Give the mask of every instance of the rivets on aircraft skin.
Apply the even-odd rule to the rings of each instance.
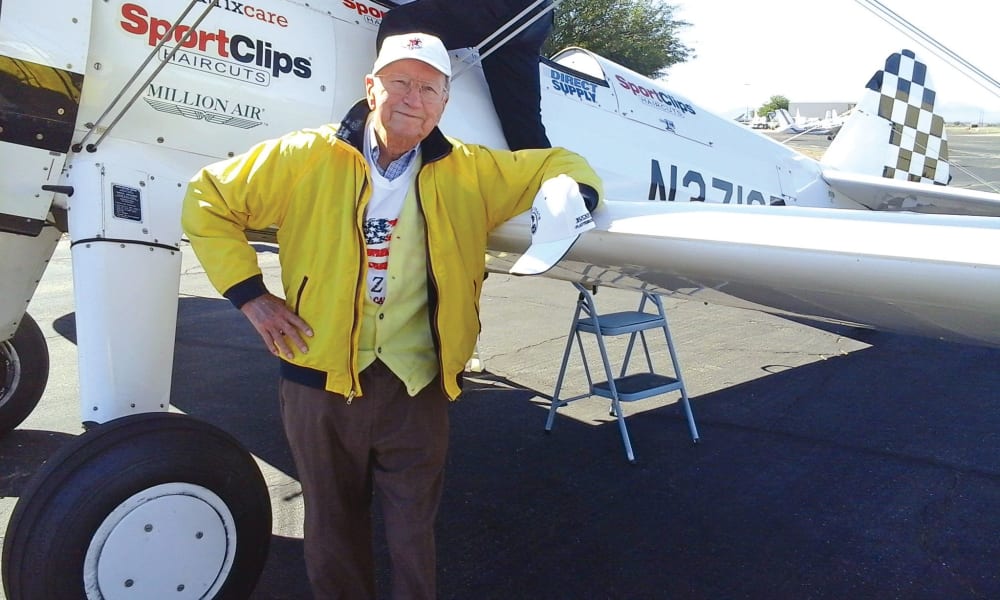
[[[164,138],[162,137],[158,137],[157,139],[157,143],[161,143],[160,144],[164,143]]]

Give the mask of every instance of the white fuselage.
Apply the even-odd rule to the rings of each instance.
[[[73,248],[83,420],[103,421],[126,414],[164,409],[168,403],[179,272],[179,205],[187,180],[200,167],[292,130],[338,120],[363,93],[363,79],[374,59],[374,39],[384,6],[356,0],[308,2],[268,0],[267,7],[224,1],[206,14],[208,2],[195,2],[179,28],[182,4],[168,0],[98,1],[52,0],[41,12],[33,0],[4,0],[0,24],[0,55],[15,98],[20,90],[58,99],[55,115],[37,114],[37,103],[14,104],[24,123],[48,126],[45,135],[25,127],[0,133],[0,213],[38,224],[54,207],[67,206]],[[885,278],[890,261],[827,284],[809,261],[819,255],[807,243],[798,248],[791,234],[837,227],[843,247],[822,249],[824,253],[855,258],[866,249],[850,243],[859,221],[822,217],[774,222],[785,211],[860,207],[828,186],[817,162],[733,121],[716,116],[658,83],[583,50],[569,49],[540,64],[543,118],[551,141],[583,154],[603,178],[609,203],[599,216],[600,228],[574,248],[569,277],[581,277],[583,264],[622,274],[659,291],[702,290],[719,300],[872,324],[904,331],[969,339],[976,331],[1000,331],[994,307],[1000,305],[997,265],[978,264],[977,287],[962,291],[989,305],[971,315],[947,314],[952,295],[917,301],[893,313],[914,291],[899,285],[878,300],[882,313],[864,307],[864,287]],[[458,71],[441,130],[464,141],[505,146],[480,67],[461,68],[475,58],[468,50],[452,53]],[[0,231],[0,277],[4,282],[0,336],[20,320],[55,241],[50,229],[38,237]],[[772,242],[701,239],[732,215],[745,227],[763,227]],[[528,236],[510,233],[516,222],[494,236],[494,256],[508,257],[524,248]],[[729,270],[735,255],[717,254],[714,261],[680,260],[684,253],[729,247],[755,268]],[[884,225],[871,229],[918,240],[916,228]],[[697,210],[718,204],[695,221],[679,221],[678,211]],[[895,256],[908,274],[921,257]],[[945,279],[977,268],[958,261]],[[73,196],[42,189],[42,185],[72,186]],[[692,239],[667,224],[690,222]],[[959,229],[954,242],[971,244],[985,235],[962,236]],[[763,277],[767,272],[803,274],[801,279]],[[1000,344],[1000,335],[971,337],[980,343]],[[839,294],[836,287],[851,283],[852,294]],[[71,150],[63,138],[81,146]]]

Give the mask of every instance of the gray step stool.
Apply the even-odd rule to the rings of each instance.
[[[644,291],[637,310],[603,314],[598,314],[592,293],[580,283],[573,283],[579,292],[576,308],[544,430],[550,433],[558,409],[573,401],[593,396],[605,397],[611,400],[610,415],[617,418],[628,461],[636,463],[621,404],[675,391],[680,391],[682,405],[693,441],[697,444],[699,437],[661,300],[658,295]],[[559,398],[574,340],[578,346],[588,382],[588,392],[569,398]],[[646,337],[646,331],[662,329],[673,368],[673,377],[654,372],[652,359]],[[592,377],[580,333],[594,334],[599,349],[606,377],[606,381],[596,382]],[[626,335],[630,336],[619,375],[614,377],[604,337]],[[628,374],[628,369],[637,338],[641,341],[648,371]]]

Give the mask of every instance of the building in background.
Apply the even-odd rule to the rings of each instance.
[[[797,116],[809,119],[819,119],[830,118],[833,110],[838,115],[843,115],[847,113],[856,106],[857,102],[789,102],[788,112],[794,117]]]

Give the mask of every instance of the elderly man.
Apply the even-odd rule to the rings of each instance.
[[[551,146],[541,118],[540,97],[539,57],[541,49],[553,27],[553,13],[543,15],[484,59],[481,63],[509,149],[546,148]],[[419,29],[436,35],[451,49],[474,47],[536,2],[529,0],[401,0],[399,6],[386,13],[381,22],[377,38],[378,48],[386,36]],[[511,31],[551,4],[550,0],[544,0],[511,27]]]
[[[244,154],[206,167],[192,179],[184,202],[183,225],[212,283],[248,317],[270,351],[280,357],[280,401],[283,423],[302,485],[305,504],[305,560],[315,598],[373,598],[375,594],[371,517],[372,495],[380,499],[391,562],[392,598],[435,598],[434,523],[441,495],[448,436],[448,402],[461,394],[462,372],[479,332],[478,309],[488,231],[529,207],[540,188],[549,203],[554,195],[595,206],[601,181],[581,157],[563,149],[508,152],[467,144],[446,137],[436,128],[448,101],[450,61],[441,40],[427,34],[413,33],[387,38],[365,83],[366,97],[350,110],[341,124],[300,131],[257,145]],[[243,230],[277,224],[284,300],[265,289],[253,248],[248,245]]]

